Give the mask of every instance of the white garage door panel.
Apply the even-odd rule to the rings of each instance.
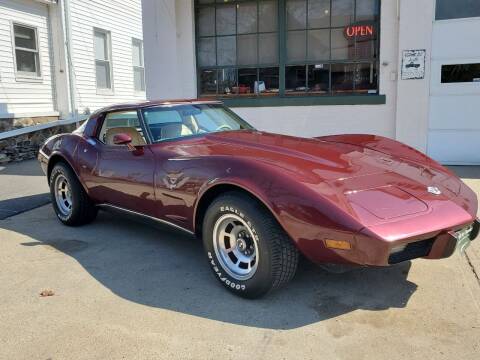
[[[454,131],[432,130],[429,132],[428,147],[428,152],[431,157],[448,165],[480,164],[480,131]]]
[[[429,131],[427,153],[436,160],[445,164],[462,164],[467,165],[480,164],[480,83],[476,82],[454,83],[441,83],[442,65],[465,64],[480,63],[480,18],[434,21],[432,46],[430,100]]]
[[[434,22],[432,45],[432,58],[438,59],[439,58],[445,59],[452,58],[474,58],[478,56],[479,52],[478,46],[473,46],[480,42],[479,22],[480,22],[479,18],[470,18],[466,19],[460,19]]]
[[[480,96],[478,95],[462,96],[431,96],[430,120],[429,127],[431,130],[440,129],[480,130]]]

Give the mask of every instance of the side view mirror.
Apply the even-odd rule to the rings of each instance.
[[[116,145],[127,145],[131,143],[132,141],[132,140],[131,136],[125,133],[118,133],[120,134],[115,134],[113,138],[113,143]]]

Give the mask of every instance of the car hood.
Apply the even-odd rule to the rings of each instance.
[[[477,207],[475,195],[458,178],[442,167],[431,168],[427,163],[409,160],[359,145],[274,134],[258,131],[238,131],[211,134],[206,137],[211,141],[210,151],[215,154],[222,154],[245,158],[263,163],[309,188],[325,199],[335,204],[364,224],[368,226],[431,213],[435,209],[442,209],[441,214],[458,214],[452,217],[452,221],[466,221],[476,214]],[[440,193],[435,194],[438,189]]]

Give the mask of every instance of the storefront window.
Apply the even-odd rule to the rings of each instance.
[[[199,91],[201,96],[232,97],[334,95],[362,93],[378,94],[378,74],[379,0],[196,0],[196,36]]]
[[[463,18],[480,17],[480,1],[476,0],[436,0],[436,20],[442,20]]]

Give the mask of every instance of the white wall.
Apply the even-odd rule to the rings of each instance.
[[[425,152],[427,147],[427,135],[428,129],[429,107],[430,76],[431,72],[430,60],[431,54],[432,32],[432,25],[434,17],[435,5],[435,0],[401,0],[400,5],[399,55],[399,67],[402,60],[402,54],[403,50],[426,49],[426,57],[425,78],[421,80],[399,80],[398,85],[398,99],[396,119],[396,127],[397,139]]]
[[[145,94],[139,94],[134,92],[132,60],[132,38],[143,39],[142,28],[142,17],[141,0],[124,0],[120,1],[110,0],[71,0],[72,38],[72,51],[75,79],[77,104],[80,114],[88,108],[92,111],[98,108],[114,103],[129,102],[145,99]],[[95,71],[93,31],[94,26],[111,32],[113,77],[113,92],[110,96],[97,93],[95,75]]]
[[[39,116],[54,115],[54,93],[52,87],[51,67],[48,20],[48,10],[46,5],[30,0],[0,0],[0,117],[19,117],[23,115],[31,116],[35,115]],[[37,28],[38,40],[40,52],[41,78],[37,80],[18,79],[15,74],[12,25],[13,21]]]
[[[145,43],[149,45],[145,47],[145,58],[147,86],[147,99],[196,98],[196,78],[195,45],[193,13],[193,0],[142,0],[144,36]]]

